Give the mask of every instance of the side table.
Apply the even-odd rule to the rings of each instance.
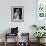
[[[18,33],[13,34],[7,33],[5,35],[5,46],[7,46],[7,42],[8,44],[7,40],[8,36],[7,38],[8,35],[9,37],[12,36],[16,36],[16,40],[15,38],[16,42],[16,45],[14,46],[18,46]]]

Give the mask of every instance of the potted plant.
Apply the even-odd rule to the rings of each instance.
[[[40,43],[40,41],[42,38],[46,38],[43,36],[46,36],[46,33],[44,32],[35,32],[33,35],[36,37],[38,42]]]

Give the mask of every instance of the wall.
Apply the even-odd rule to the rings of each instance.
[[[33,24],[36,24],[36,0],[0,0],[0,34],[4,34],[2,33],[10,31],[9,32],[11,31],[9,30],[8,29],[12,27],[17,27],[15,26],[19,27],[19,32],[30,32],[31,37],[32,36],[32,32],[34,31],[32,31],[30,26]],[[24,6],[24,22],[11,22],[11,6]]]

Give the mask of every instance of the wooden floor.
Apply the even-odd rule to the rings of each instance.
[[[15,46],[15,41],[14,43],[10,42],[10,44],[9,42],[7,46]],[[37,43],[32,42],[31,44],[30,42],[30,46],[37,46]],[[3,41],[2,44],[0,41],[0,46],[4,46],[4,45]],[[45,42],[44,45],[41,46],[46,46],[46,44]],[[24,46],[25,46],[25,45],[24,44]]]

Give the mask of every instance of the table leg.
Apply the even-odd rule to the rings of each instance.
[[[5,46],[7,46],[7,35],[5,33]]]

